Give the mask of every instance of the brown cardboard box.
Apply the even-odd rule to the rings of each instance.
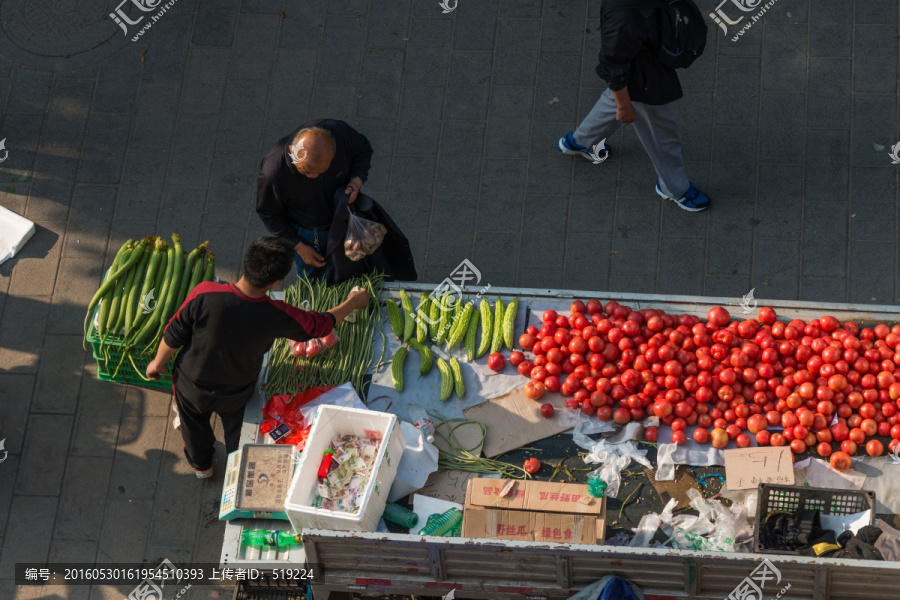
[[[587,493],[587,486],[578,484],[488,479],[470,479],[467,487],[462,536],[468,537],[589,544],[602,543],[605,537],[605,499],[592,498]]]

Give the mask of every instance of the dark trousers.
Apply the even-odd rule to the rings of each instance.
[[[245,406],[252,396],[253,386],[234,392],[226,392],[204,389],[178,377],[176,372],[174,390],[175,399],[181,422],[181,432],[185,447],[184,452],[189,463],[195,469],[204,471],[213,466],[215,436],[211,423],[212,413],[218,414],[222,421],[224,431],[226,451],[229,454],[237,450],[239,446]]]

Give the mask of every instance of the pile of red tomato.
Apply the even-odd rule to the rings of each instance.
[[[541,328],[530,326],[518,340],[521,348],[534,354],[530,361],[522,351],[513,352],[508,361],[530,380],[524,394],[538,401],[547,390],[568,396],[567,407],[622,424],[654,414],[673,429],[673,443],[684,444],[687,440],[687,427],[696,426],[692,439],[721,449],[732,439],[739,448],[751,445],[751,434],[760,445],[789,446],[798,455],[813,447],[837,467],[845,469],[861,445],[873,457],[884,453],[883,443],[873,436],[892,437],[888,449],[893,452],[900,443],[900,325],[863,328],[826,316],[810,321],[779,322],[773,308],[760,308],[758,317],[735,322],[723,306],[710,309],[705,322],[693,315],[670,315],[659,309],[633,310],[616,302],[573,301],[569,316],[546,310]],[[645,438],[655,442],[657,428],[647,428]],[[833,442],[840,443],[841,450],[833,453]],[[783,427],[783,431],[768,431],[775,426]]]

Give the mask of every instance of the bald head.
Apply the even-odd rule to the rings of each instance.
[[[291,142],[290,155],[293,163],[300,173],[311,178],[315,178],[328,169],[334,156],[336,147],[334,138],[330,131],[320,127],[313,127],[300,130]]]

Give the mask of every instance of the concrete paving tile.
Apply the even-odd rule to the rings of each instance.
[[[47,334],[44,339],[44,346],[40,361],[51,368],[41,369],[38,374],[32,405],[31,413],[75,414],[79,392],[79,384],[74,382],[80,382],[83,365],[87,355],[82,350],[82,335],[63,335]],[[54,326],[54,320],[51,314],[50,327]]]
[[[366,48],[379,49],[405,49],[407,45],[409,26],[412,4],[412,0],[372,0],[368,20],[366,36]]]
[[[212,170],[205,212],[205,223],[212,225],[237,224],[245,226],[255,200],[255,186],[257,171],[255,156],[248,154],[217,154]]]
[[[200,220],[195,217],[202,214],[206,201],[207,187],[199,186],[167,186],[162,195],[156,231],[161,235],[170,236],[171,233],[177,233],[181,236],[183,245],[192,249],[202,242],[199,237],[201,227]]]
[[[360,77],[356,113],[357,118],[396,119],[399,110],[401,85],[404,57],[404,53],[397,50],[365,51]]]
[[[54,538],[58,540],[88,540],[94,542],[98,541],[104,520],[108,484],[113,461],[111,457],[102,458],[88,457],[70,457],[66,464],[66,469],[54,531]],[[90,562],[86,557],[82,556],[78,562]]]
[[[49,315],[47,331],[51,334],[65,334],[82,335],[85,313],[88,304],[100,286],[104,272],[97,257],[104,257],[106,240],[101,240],[97,243],[94,259],[71,259],[63,258],[60,262],[60,266]]]
[[[810,33],[809,50],[811,56],[819,56],[838,57],[843,56],[850,57],[852,53],[852,40],[853,32],[852,28],[846,25],[853,20],[853,4],[840,0],[817,0],[815,9],[811,12],[809,20],[809,29]]]
[[[896,3],[889,0],[869,0],[866,2],[860,2],[855,6],[854,21],[858,24],[876,24],[883,25],[896,24],[898,17],[898,8]]]
[[[693,237],[687,238],[662,237],[660,241],[658,274],[657,279],[657,293],[679,295],[701,295],[703,288],[706,254],[706,239]]]
[[[499,0],[483,0],[468,7],[464,10],[456,12],[453,37],[453,47],[454,51],[463,50],[493,50],[497,26]]]
[[[317,58],[316,50],[308,50],[280,49],[277,53],[273,67],[272,80],[277,81],[278,85],[270,86],[268,100],[268,119],[293,118],[299,124],[304,118],[312,97],[312,86],[308,83],[313,80]]]
[[[233,590],[229,589],[216,589],[208,586],[202,587],[195,587],[191,589],[190,600],[229,600],[233,594]]]
[[[238,14],[239,0],[200,0],[197,10],[191,41],[194,46],[231,46],[234,42],[234,34]]]
[[[541,53],[539,60],[537,82],[535,94],[535,105],[534,118],[536,122],[574,123],[578,117],[578,105],[579,97],[577,80],[581,65],[581,56],[572,54],[551,54]]]
[[[97,547],[97,543],[92,541],[83,541],[53,540],[50,546],[48,562],[53,563],[71,563],[84,562],[93,563],[96,555]],[[84,589],[89,591],[89,587]]]
[[[565,257],[566,236],[569,198],[565,196],[526,196],[524,216],[521,226],[522,234],[518,255],[526,260],[521,260],[522,266],[528,266],[534,269],[540,267],[534,262],[534,257],[541,257],[540,262],[544,265],[562,265]]]
[[[622,134],[622,141],[612,151],[618,153],[620,164],[618,183],[618,196],[650,198],[655,196],[655,169],[646,151],[632,128],[624,128]],[[603,167],[606,163],[602,163],[598,167]]]
[[[16,486],[16,494],[22,494],[48,496],[59,496],[66,460],[66,453],[68,448],[74,419],[71,415],[32,415],[28,420],[25,439]]]
[[[886,264],[888,269],[895,269],[895,247],[893,242],[865,241],[850,240],[849,247],[850,270],[849,293],[849,302],[864,304],[896,304],[896,299],[893,278],[877,277]]]
[[[548,0],[545,4],[543,13],[541,37],[541,52],[581,52],[584,27],[584,22],[586,15],[586,0]]]
[[[132,129],[129,144],[132,149],[136,147],[142,150],[150,150],[167,151],[171,146],[180,94],[182,89],[180,80],[167,79],[142,82],[136,113],[132,122]]]
[[[158,213],[158,202],[164,187],[165,177],[169,156],[168,152],[145,152],[134,149],[126,157],[125,166],[116,207],[115,221],[150,220],[155,221]]]
[[[391,177],[391,185],[389,194],[390,208],[392,216],[402,230],[424,228],[428,222],[431,210],[436,163],[435,158],[413,157],[395,157]]]
[[[15,552],[4,552],[0,561],[0,577],[11,580],[14,576],[15,562],[46,562],[53,528],[53,519],[46,516],[56,514],[57,504],[57,497],[35,497],[18,495],[14,497],[10,513],[9,526],[6,532],[6,539],[15,541],[16,547]]]
[[[150,564],[157,565],[167,560],[178,566],[185,568],[190,568],[190,565],[194,564],[192,560],[192,548],[188,546],[167,544],[148,543],[145,555],[145,561]],[[172,582],[167,585],[167,593],[172,594],[176,597],[185,587],[191,587],[178,599],[185,598],[192,598],[193,594],[190,593],[194,588],[189,584],[177,582]]]
[[[686,99],[676,104],[677,116],[682,139],[682,155],[686,160],[699,161],[706,161],[710,160],[712,136],[712,122],[714,111],[714,92],[690,92]]]
[[[193,14],[167,14],[153,25],[152,34],[147,36],[147,46],[141,75],[144,81],[156,79],[177,79],[182,77],[187,63],[193,30],[195,26]]]
[[[14,495],[14,485],[19,459],[18,454],[7,454],[4,463],[5,466],[0,471],[0,529],[5,533],[8,527],[8,518]],[[2,546],[2,538],[0,538],[0,546]],[[6,452],[12,452],[8,448]],[[4,432],[0,430],[0,435]]]
[[[711,211],[707,250],[707,274],[738,275],[750,275],[750,266],[753,250],[753,238],[750,220],[753,216],[753,200],[744,200],[733,199],[718,204],[715,211]]]
[[[805,182],[804,180],[805,197],[807,201],[846,201],[849,195],[850,155],[849,143],[850,139],[849,130],[818,130],[808,129],[806,147],[810,149],[820,149],[829,148],[828,152],[810,150],[806,155]]]
[[[59,221],[44,221],[35,223],[36,231],[33,237],[20,251],[15,258],[14,269],[8,293],[12,295],[31,296],[52,296],[65,228],[65,222]]]
[[[107,505],[106,516],[97,554],[97,563],[139,563],[143,561],[152,508],[152,501],[127,498],[109,498]]]
[[[517,230],[523,213],[525,190],[525,176],[528,162],[519,160],[485,159],[483,167],[476,225],[478,232],[495,231],[510,231],[514,226]]]
[[[126,418],[149,417],[168,417],[173,400],[171,391],[167,390],[152,389],[136,386],[128,386],[122,415]],[[176,436],[180,435],[176,431]]]
[[[656,288],[655,279],[655,274],[633,273],[625,273],[617,271],[614,264],[609,280],[609,290],[614,292],[635,293],[644,293],[649,294],[654,292]]]
[[[51,90],[52,76],[49,72],[27,70],[18,67],[12,73],[12,81],[10,87],[10,93],[6,105],[6,113],[39,114],[44,113],[48,106]]]
[[[78,182],[84,184],[116,184],[120,182],[125,153],[123,149],[127,146],[131,125],[131,115],[103,114],[96,113],[91,115],[85,135],[81,156],[81,162],[78,174]]]
[[[598,56],[601,46],[600,21],[592,18],[587,21],[584,25],[583,44],[581,67],[580,86],[584,88],[603,90],[608,86],[597,74],[596,69],[598,62]],[[582,107],[582,115],[585,112]],[[588,0],[593,2],[596,0]]]
[[[196,536],[196,525],[202,499],[203,482],[195,477],[193,470],[184,458],[182,452],[182,443],[180,433],[172,428],[170,422],[166,440],[168,449],[162,459],[157,487],[159,494],[154,503],[149,538],[152,543],[163,545],[176,543],[189,555]],[[154,558],[148,546],[148,559]],[[175,561],[175,556],[169,556],[170,560]]]
[[[569,156],[553,151],[547,151],[548,146],[558,140],[559,132],[566,130],[564,125],[549,123],[535,123],[532,129],[531,152],[528,169],[528,183],[527,190],[528,194],[543,195],[567,195],[570,191],[572,180],[572,162]]]
[[[5,371],[19,373],[36,373],[43,346],[43,339],[50,307],[50,297],[27,297],[14,295],[6,297],[6,317],[3,322],[3,326],[0,330],[0,363]]]
[[[24,217],[34,221],[67,221],[69,213],[74,186],[72,182],[52,178],[36,177],[30,182],[31,188]]]
[[[89,359],[82,378],[75,419],[73,438],[70,450],[70,456],[96,457],[110,457],[114,455],[119,432],[119,424],[126,391],[134,388],[120,384],[100,381],[96,377],[97,367],[91,363],[94,359]]]
[[[706,275],[704,282],[703,296],[719,298],[733,298],[735,302],[739,302],[743,295],[747,294],[752,287],[750,276],[738,276]]]
[[[852,180],[850,203],[850,240],[862,240],[893,241],[897,230],[896,201],[896,169],[891,167],[854,167],[851,172]]]
[[[758,122],[760,87],[760,62],[758,58],[746,57],[720,56],[717,62],[715,125],[757,126]]]
[[[703,56],[693,63],[689,69],[679,70],[678,75],[682,88],[685,92],[685,101],[690,103],[695,95],[689,92],[703,90],[710,91],[715,88],[718,57],[718,44],[731,44],[730,40],[720,36],[720,32],[718,29],[708,34]]]
[[[494,65],[493,85],[524,85],[529,86],[535,81],[540,39],[541,24],[539,20],[530,20],[501,18],[499,22],[498,35],[498,40]]]
[[[856,25],[854,40],[853,91],[858,92],[895,93],[897,89],[897,78],[898,50],[896,42],[898,30],[896,26],[880,25]],[[897,6],[893,6],[892,24],[897,24]]]
[[[897,117],[896,104],[897,96],[893,94],[856,94],[854,99],[851,135],[852,156],[852,165],[890,165],[890,159],[886,150],[879,149],[876,145],[888,150],[897,142],[896,138]]]
[[[141,44],[130,43],[121,50],[107,59],[100,65],[97,83],[91,108],[92,113],[106,113],[131,114],[140,83],[141,69],[140,55],[144,48]]]
[[[279,48],[314,48],[319,46],[321,40],[325,14],[325,8],[323,3],[297,3],[287,7],[289,10],[284,11],[286,16],[282,21],[279,39]]]
[[[542,14],[542,6],[543,0],[501,0],[500,15],[506,17],[529,18],[540,18]],[[590,0],[593,2],[600,0]]]
[[[766,22],[765,27],[762,61],[762,89],[768,91],[803,92],[805,88],[807,57],[807,25],[803,23],[778,23]]]
[[[44,585],[39,588],[42,598],[49,598],[53,599],[62,598],[66,600],[89,600],[90,594],[90,586],[84,586],[48,585]]]
[[[217,276],[226,281],[236,282],[239,278],[241,259],[243,255],[243,244],[235,242],[244,239],[247,225],[217,225],[205,223],[201,231],[200,239],[210,241],[210,248],[214,249],[216,259],[215,272]]]
[[[225,92],[227,70],[231,53],[228,48],[208,48],[192,47],[184,80],[179,112],[182,118],[186,116],[201,116],[218,117],[223,104]]]
[[[485,52],[454,52],[452,56],[447,94],[444,111],[444,119],[483,120],[487,118],[488,101],[490,89],[492,54]]]
[[[446,19],[426,19],[412,18],[410,22],[404,69],[404,85],[444,85],[447,81],[448,66],[451,53],[451,38],[453,23]]]
[[[62,258],[83,258],[96,257],[98,253],[102,254],[106,246],[106,238],[113,215],[116,199],[116,189],[111,186],[94,186],[78,185],[74,189],[65,240],[62,252]]]
[[[527,269],[520,267],[518,272],[516,286],[523,288],[533,288],[551,290],[556,290],[563,289],[563,273],[561,269],[551,270],[541,270]]]
[[[534,105],[534,88],[528,87],[494,86],[491,90],[491,94],[489,106],[489,115],[490,121],[499,118],[508,118],[531,119]]]
[[[850,129],[852,87],[847,84],[851,77],[851,59],[809,57],[806,118],[807,127]]]
[[[224,105],[220,118],[219,130],[215,148],[217,153],[255,151],[259,146],[264,124],[268,92],[267,88],[256,81],[238,81],[230,80],[227,85]]]
[[[753,264],[753,283],[757,288],[760,297],[793,300],[797,299],[799,295],[800,251],[800,241],[795,238],[785,240],[758,240],[754,247]]]
[[[804,23],[808,21],[809,13],[809,0],[781,0],[765,13],[765,21],[772,23]]]
[[[785,163],[802,163],[804,158],[806,95],[801,93],[785,93],[763,92],[762,97],[762,111],[760,133],[760,162]]]
[[[326,15],[339,15],[344,16],[348,15],[367,14],[368,10],[368,0],[330,0],[327,2]]]
[[[436,193],[458,193],[473,194],[478,193],[484,140],[484,122],[446,121],[443,127],[435,189]]]
[[[41,152],[69,158],[78,158],[83,140],[86,121],[95,85],[95,81],[82,79],[63,79],[56,82],[53,88],[48,109],[45,116],[41,142]]]
[[[357,96],[357,88],[353,85],[316,84],[309,112],[310,119],[329,117],[349,122],[353,120]]]
[[[0,404],[0,422],[4,423],[2,433],[6,441],[5,449],[12,454],[22,455],[26,428],[35,380],[34,374],[12,372],[0,373],[0,391],[3,395],[2,397],[11,400]]]
[[[759,165],[759,190],[754,228],[757,238],[771,238],[790,239],[797,238],[801,228],[803,218],[802,167],[790,165]]]
[[[742,127],[722,127],[717,125],[714,129],[712,175],[709,193],[723,199],[732,197],[743,198],[754,197],[756,190],[757,158],[756,139],[758,129]]]
[[[228,77],[232,80],[246,81],[251,80],[269,80],[272,72],[273,56],[275,52],[277,41],[276,34],[279,30],[282,20],[274,10],[271,14],[242,14],[238,20]]]
[[[346,40],[355,39],[362,39],[366,28],[366,18],[353,16],[327,16],[325,20],[322,40],[319,52],[316,83],[349,84],[355,84],[358,78],[362,51],[361,45],[348,45]]]
[[[563,285],[565,289],[578,290],[601,290],[608,289],[609,269],[609,262],[612,239],[611,235],[579,234],[570,234],[567,236],[566,255],[563,276]]]
[[[403,89],[403,97],[400,107],[400,117],[397,123],[397,155],[433,156],[437,154],[441,131],[441,118],[444,108],[444,88],[436,86],[430,87],[414,87],[408,86]]]
[[[519,254],[510,250],[519,247],[520,232],[518,230],[503,232],[476,232],[475,243],[472,261],[482,273],[482,281],[489,283],[493,286],[510,286],[515,283]]]
[[[485,143],[485,156],[497,158],[527,158],[530,152],[531,118],[492,118],[487,123],[487,135]]]
[[[569,210],[568,233],[611,234],[615,215],[616,195],[617,163],[611,159],[598,165],[576,158],[574,162],[574,176]]]
[[[427,239],[429,231],[423,228],[421,229],[404,229],[404,233],[409,241],[415,267],[419,276],[419,281],[427,281],[438,282],[448,275],[445,273],[440,279],[434,280],[423,277],[426,258]]]
[[[388,120],[359,120],[353,123],[354,128],[367,137],[372,145],[374,150],[369,176],[365,184],[365,193],[380,192],[387,192],[394,147],[395,132],[397,125],[396,121]]]
[[[613,241],[610,257],[611,272],[630,273],[656,273],[657,268],[660,219],[660,206],[657,200],[644,200],[635,198],[624,201],[620,200],[617,207]]]
[[[188,186],[205,186],[208,181],[213,160],[219,121],[218,117],[195,117],[187,116],[181,118],[177,123],[170,155],[166,181],[167,185]]]
[[[803,277],[828,277],[845,278],[847,274],[847,256],[849,209],[846,201],[822,202],[810,203],[805,213],[802,236],[803,244],[802,255],[803,259],[802,272]]]
[[[152,500],[155,496],[158,473],[167,424],[167,417],[140,417],[122,416],[109,489],[111,501],[107,511],[108,518],[106,522],[110,522],[109,513],[114,512],[112,499],[143,499]],[[104,545],[101,540],[101,556]]]

